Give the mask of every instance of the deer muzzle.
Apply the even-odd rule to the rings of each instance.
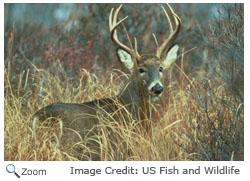
[[[158,95],[162,93],[163,92],[163,88],[158,82],[153,88],[152,86],[151,92],[155,94],[156,95]]]

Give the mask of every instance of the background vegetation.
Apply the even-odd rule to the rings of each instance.
[[[129,145],[130,155],[122,146],[117,150],[112,149],[108,144],[111,140],[104,140],[102,135],[100,143],[103,149],[101,154],[103,160],[244,160],[244,4],[211,4],[203,6],[198,4],[172,4],[173,8],[181,18],[183,25],[177,41],[181,48],[179,58],[173,66],[165,72],[165,88],[160,110],[156,120],[152,123],[152,133],[150,137],[131,130],[129,125],[125,128],[118,125],[112,129]],[[116,47],[111,43],[108,27],[108,19],[111,8],[119,6],[117,4],[24,4],[5,4],[4,67],[5,94],[4,103],[4,120],[5,160],[78,160],[66,149],[58,149],[50,140],[47,133],[41,136],[42,143],[36,148],[31,127],[31,116],[42,107],[55,102],[69,102],[80,103],[104,97],[111,97],[117,95],[127,76],[123,71],[127,73],[117,60],[115,53]],[[125,23],[130,34],[137,37],[140,53],[154,53],[155,49],[152,36],[153,31],[161,42],[168,34],[168,26],[159,4],[124,4],[119,17],[130,16]],[[122,41],[126,43],[126,37],[121,34]]]

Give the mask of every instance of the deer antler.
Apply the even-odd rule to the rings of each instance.
[[[169,36],[162,44],[159,48],[158,42],[154,34],[153,35],[155,41],[156,47],[157,45],[156,57],[158,57],[160,59],[163,52],[166,47],[169,43],[170,42],[174,39],[175,39],[179,32],[181,27],[181,19],[179,17],[173,10],[169,4],[167,4],[168,7],[171,12],[172,15],[175,21],[175,22],[176,27],[174,31],[173,28],[173,27],[169,16],[164,7],[162,5],[162,8],[167,19],[169,24],[171,34]]]
[[[118,40],[117,31],[117,27],[122,23],[129,17],[127,16],[118,22],[117,21],[118,15],[120,10],[122,6],[121,4],[119,7],[120,8],[117,8],[114,14],[114,17],[113,14],[114,8],[112,8],[110,13],[109,20],[109,28],[111,36],[111,40],[119,47],[122,49],[123,49],[132,55],[136,58],[139,59],[141,57],[138,52],[137,49],[137,42],[136,37],[134,41],[135,43],[135,48],[130,48],[122,43]]]

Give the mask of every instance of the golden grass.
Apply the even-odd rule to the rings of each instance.
[[[151,133],[147,134],[136,127],[136,120],[132,120],[123,124],[111,122],[101,115],[97,117],[100,121],[99,129],[101,134],[89,138],[89,140],[96,142],[100,145],[101,150],[99,154],[102,160],[231,160],[243,160],[243,144],[235,144],[243,141],[243,119],[244,121],[243,103],[236,101],[233,95],[228,92],[225,84],[218,78],[211,80],[206,80],[206,74],[202,71],[198,71],[199,79],[192,79],[183,73],[181,81],[178,82],[170,80],[163,97],[158,119],[150,122]],[[90,73],[86,70],[82,70],[82,72],[77,80],[72,81],[67,76],[64,70],[57,64],[54,74],[46,70],[38,69],[34,66],[34,70],[21,73],[14,78],[10,76],[11,66],[5,69],[5,87],[4,112],[5,116],[4,125],[4,152],[5,160],[76,160],[80,159],[73,154],[71,148],[65,147],[57,147],[53,140],[57,137],[58,133],[54,133],[49,129],[43,129],[43,133],[39,135],[39,144],[37,147],[34,141],[34,134],[31,128],[31,118],[34,113],[42,107],[55,102],[69,102],[80,103],[104,97],[112,97],[118,93],[120,88],[123,77],[120,73],[109,72],[102,76],[98,76]],[[129,115],[121,115],[122,120],[132,119]],[[87,149],[84,144],[74,146],[80,146]]]

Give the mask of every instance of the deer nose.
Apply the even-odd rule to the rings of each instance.
[[[153,86],[151,91],[155,93],[157,95],[161,94],[163,92],[163,88],[160,84],[156,84],[154,87]]]

